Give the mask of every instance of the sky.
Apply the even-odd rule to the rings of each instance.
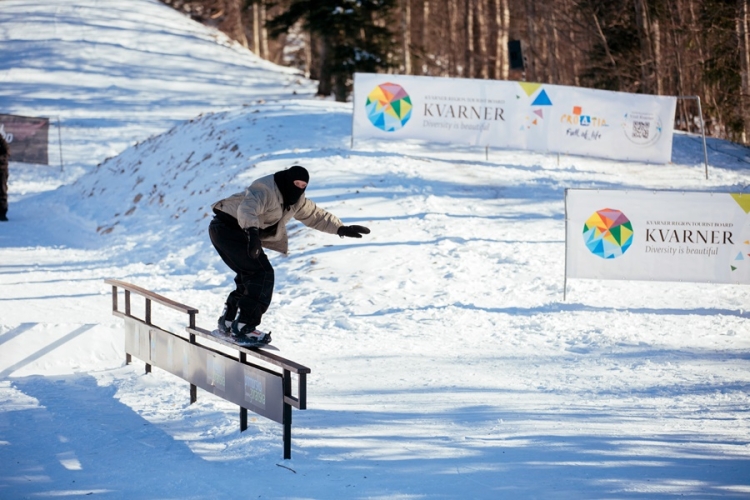
[[[631,281],[569,280],[564,293],[565,188],[748,192],[750,151],[723,141],[709,139],[709,178],[705,179],[701,139],[677,133],[670,164],[654,165],[569,156],[432,144],[359,143],[351,149],[351,105],[313,97],[316,84],[287,68],[272,65],[154,0],[110,0],[104,10],[96,0],[3,0],[0,9],[0,113],[52,117],[52,139],[59,120],[63,159],[50,147],[50,166],[11,163],[9,221],[0,228],[0,497],[379,499],[522,498],[605,499],[746,498],[750,495],[750,299],[747,286]],[[373,231],[360,240],[342,239],[292,223],[289,255],[270,254],[276,277],[273,302],[262,323],[282,355],[308,367],[308,409],[293,411],[292,460],[283,460],[281,425],[250,413],[249,428],[240,434],[238,407],[202,390],[191,406],[187,382],[156,368],[148,375],[141,360],[126,366],[122,320],[112,315],[109,277],[126,281],[199,309],[197,326],[212,329],[234,281],[207,238],[210,204],[296,162],[311,171],[307,196],[348,224],[364,225]],[[159,326],[184,336],[185,317],[157,306],[152,318]]]

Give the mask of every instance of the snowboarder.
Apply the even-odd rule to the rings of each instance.
[[[0,133],[0,221],[7,221],[8,201],[9,155],[9,148],[4,135]]]
[[[287,222],[293,217],[307,226],[328,233],[346,237],[361,238],[363,234],[370,234],[370,229],[359,225],[345,226],[337,217],[321,208],[304,195],[309,179],[308,171],[301,166],[295,165],[289,168],[255,180],[244,192],[237,193],[212,205],[214,216],[209,226],[210,239],[222,259],[236,274],[234,279],[236,287],[227,297],[224,310],[218,321],[218,329],[225,334],[231,334],[238,342],[263,344],[271,341],[270,334],[256,330],[270,304],[274,285],[274,271],[265,253],[264,248],[287,254],[288,249]]]

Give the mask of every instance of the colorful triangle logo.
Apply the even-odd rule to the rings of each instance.
[[[532,103],[533,106],[551,106],[552,104],[545,90],[542,90],[536,98]]]
[[[530,97],[537,90],[543,85],[539,83],[519,82],[519,84],[522,88],[528,97]]]
[[[736,193],[729,193],[732,197],[738,204],[742,208],[745,213],[750,213],[750,194]]]

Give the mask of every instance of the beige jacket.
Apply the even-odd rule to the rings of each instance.
[[[244,192],[236,193],[212,205],[212,208],[226,213],[237,219],[241,228],[257,227],[263,229],[278,224],[275,234],[261,237],[263,247],[287,254],[288,250],[288,237],[285,224],[293,217],[307,226],[331,234],[336,234],[339,227],[344,226],[339,218],[319,207],[311,200],[302,195],[299,200],[286,211],[283,210],[283,197],[275,183],[273,174],[255,180]]]

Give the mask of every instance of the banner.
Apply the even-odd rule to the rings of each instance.
[[[8,143],[10,152],[10,161],[48,165],[48,141],[49,119],[0,114],[0,132]]]
[[[616,92],[537,83],[357,73],[354,80],[353,138],[398,140],[411,139],[601,157],[622,160],[666,163],[671,160],[673,125],[677,98]]]
[[[658,191],[581,190],[568,189],[565,196],[566,218],[566,277],[577,278],[664,281],[680,281],[737,284],[750,284],[750,194]]]

